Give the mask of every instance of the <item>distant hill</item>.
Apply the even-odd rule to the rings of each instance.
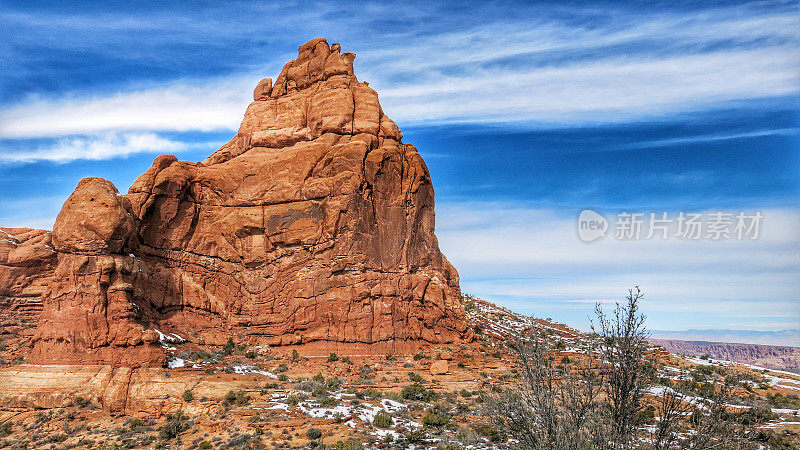
[[[715,359],[731,361],[774,369],[796,371],[800,370],[800,348],[788,346],[774,346],[750,344],[698,341],[671,340],[661,339],[650,339],[651,343],[662,347],[672,353],[682,355],[693,355],[697,356],[708,355],[711,359]]]
[[[673,340],[735,343],[782,346],[800,347],[800,329],[793,329],[773,331],[734,330],[694,329],[680,331],[673,331],[651,330],[651,337],[655,339],[668,339]]]

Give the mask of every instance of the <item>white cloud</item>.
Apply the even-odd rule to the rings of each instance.
[[[577,213],[565,216],[563,212],[507,203],[442,203],[437,204],[437,235],[443,251],[461,274],[463,291],[504,303],[517,298],[514,308],[540,312],[549,309],[590,311],[595,300],[619,300],[630,286],[640,284],[647,292],[647,310],[662,328],[676,328],[667,314],[696,314],[694,325],[718,328],[733,316],[740,315],[754,328],[767,328],[774,319],[758,319],[759,314],[767,313],[800,323],[800,237],[796,231],[800,226],[800,212],[786,209],[761,210],[764,217],[759,240],[686,241],[674,238],[633,241],[615,240],[612,234],[615,220],[611,220],[611,234],[599,241],[584,243],[577,236]]]
[[[86,136],[62,138],[52,144],[30,150],[26,149],[20,150],[0,150],[0,164],[40,161],[49,161],[62,163],[77,160],[100,160],[121,157],[136,153],[148,153],[177,152],[188,148],[187,144],[163,138],[153,133],[142,132],[113,133],[109,132]]]
[[[91,133],[100,131],[163,130],[185,131],[190,130],[209,131],[219,129],[237,129],[258,77],[237,76],[215,80],[198,82],[183,81],[162,86],[102,96],[51,99],[37,98],[0,111],[0,138],[48,137]]]
[[[494,22],[440,34],[426,34],[414,29],[395,36],[375,36],[357,60],[357,73],[379,91],[384,110],[400,124],[477,122],[569,125],[631,121],[711,109],[739,101],[798,95],[800,66],[797,18],[791,15],[750,11],[739,7],[706,11],[663,14],[608,14],[591,26],[569,24],[545,15],[523,14],[514,22]],[[105,95],[30,98],[0,110],[0,138],[18,138],[71,135],[108,130],[236,130],[254,85],[264,73],[247,73],[209,80],[187,79],[161,86],[137,88]]]

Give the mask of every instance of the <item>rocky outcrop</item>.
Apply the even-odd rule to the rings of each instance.
[[[32,336],[42,308],[42,302],[56,265],[56,253],[52,246],[50,231],[22,228],[0,228],[0,338],[5,349],[25,347]],[[16,353],[5,353],[5,359],[13,359],[20,355]]]
[[[353,75],[353,53],[341,53],[339,46],[318,38],[300,47],[298,58],[286,64],[274,84],[268,78],[259,83],[236,136],[201,163],[182,162],[169,155],[160,155],[124,196],[108,181],[95,178],[82,180],[59,214],[52,237],[58,263],[45,302],[30,362],[99,362],[130,365],[160,365],[164,355],[153,336],[168,330],[198,344],[220,344],[231,337],[267,345],[304,345],[309,351],[410,352],[425,343],[447,343],[471,338],[461,305],[457,272],[440,252],[434,232],[434,194],[428,169],[414,146],[403,142],[400,130],[382,111],[376,92]]]

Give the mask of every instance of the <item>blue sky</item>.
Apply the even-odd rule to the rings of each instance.
[[[593,303],[619,299],[633,283],[643,285],[650,328],[665,330],[704,329],[776,330],[800,328],[800,116],[800,17],[797,2],[560,2],[557,7],[545,2],[384,2],[365,5],[355,2],[226,2],[224,8],[207,2],[182,2],[50,2],[4,2],[0,14],[0,62],[0,225],[51,228],[56,213],[81,177],[102,175],[124,192],[158,153],[173,153],[186,160],[201,160],[234,134],[257,80],[275,75],[305,41],[320,35],[356,53],[356,74],[378,91],[384,109],[419,149],[431,170],[437,197],[437,231],[442,248],[461,273],[464,290],[518,310],[585,328]],[[660,212],[761,211],[765,218],[758,241],[619,241],[609,237],[587,245],[576,237],[576,217],[586,207],[612,218],[621,212]]]

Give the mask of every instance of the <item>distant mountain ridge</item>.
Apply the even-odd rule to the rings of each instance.
[[[658,339],[729,343],[800,347],[800,329],[792,329],[773,331],[714,329],[691,329],[681,331],[651,330],[651,338]]]
[[[800,348],[788,346],[770,346],[766,345],[734,343],[656,339],[651,338],[649,342],[662,347],[673,354],[698,356],[705,355],[712,359],[724,360],[753,365],[773,369],[796,371],[800,370]]]

